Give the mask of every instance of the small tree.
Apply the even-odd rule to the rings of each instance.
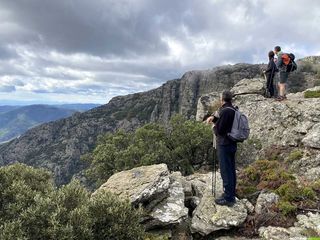
[[[87,170],[87,175],[91,181],[96,183],[96,187],[105,182],[111,175],[118,171],[126,170],[138,166],[162,163],[166,163],[170,170],[178,170],[185,174],[191,174],[196,166],[200,166],[204,164],[210,164],[212,159],[212,132],[209,126],[193,120],[188,120],[177,114],[170,122],[167,128],[158,124],[148,124],[138,129],[133,133],[125,133],[121,130],[113,134],[108,134],[100,138],[97,146],[92,153],[83,158],[91,164]]]

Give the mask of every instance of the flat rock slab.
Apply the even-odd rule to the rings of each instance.
[[[185,196],[183,187],[181,183],[173,178],[171,178],[171,182],[168,191],[168,197],[154,207],[153,211],[149,214],[152,220],[148,222],[147,227],[152,228],[161,226],[165,226],[179,223],[187,217],[188,213],[188,208],[186,208],[184,204]]]
[[[234,94],[238,95],[239,94],[264,94],[266,82],[266,80],[261,78],[255,78],[251,79],[244,79],[235,84],[233,88],[231,90]]]
[[[243,223],[246,219],[247,215],[247,210],[246,206],[243,202],[238,200],[236,204],[232,207],[222,206],[216,205],[214,202],[214,196],[207,194],[203,196],[199,205],[195,210],[193,214],[191,225],[191,231],[194,233],[198,233],[202,235],[207,235],[215,231],[222,229],[229,229],[232,227],[238,226]]]
[[[125,199],[126,198],[130,200],[132,204],[136,204],[148,202],[158,198],[161,200],[165,197],[170,185],[169,171],[166,164],[160,164],[158,165],[144,166],[131,169],[131,170],[119,172],[111,176],[106,183],[103,184],[93,195],[100,191],[109,191],[117,195],[121,198]]]

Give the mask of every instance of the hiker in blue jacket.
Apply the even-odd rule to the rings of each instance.
[[[235,160],[235,156],[237,149],[237,143],[229,138],[227,134],[231,132],[235,114],[234,107],[232,103],[233,94],[229,91],[223,91],[221,98],[221,102],[222,106],[219,111],[209,118],[208,117],[207,122],[211,122],[215,123],[214,130],[216,136],[218,156],[219,159],[220,171],[223,182],[224,194],[215,200],[215,203],[219,205],[233,206],[235,202],[236,186],[236,175]]]
[[[269,51],[268,56],[269,58],[269,62],[267,68],[264,72],[265,76],[266,74],[267,82],[267,87],[269,94],[270,97],[275,97],[274,84],[274,78],[276,71],[277,73],[277,68],[275,63],[274,60],[274,55],[275,55],[273,51]]]

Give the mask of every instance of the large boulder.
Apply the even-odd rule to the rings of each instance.
[[[207,235],[215,231],[223,229],[229,229],[240,225],[246,220],[247,216],[247,209],[246,204],[238,200],[233,207],[221,206],[214,203],[215,198],[211,194],[207,194],[203,196],[199,205],[196,209],[193,214],[191,225],[191,231],[194,233],[198,233],[202,235]]]
[[[278,203],[279,199],[279,197],[277,194],[270,192],[272,193],[267,193],[261,192],[263,193],[260,193],[256,202],[255,211],[257,214],[261,214],[268,210],[270,208],[274,205]]]
[[[155,165],[139,167],[130,170],[117,173],[110,177],[108,181],[99,188],[93,195],[93,196],[101,191],[108,191],[113,193],[124,199],[129,199],[132,204],[137,206],[141,204],[144,207],[146,215],[144,216],[143,221],[147,229],[151,229],[165,226],[178,224],[186,218],[188,214],[188,209],[184,206],[185,194],[182,182],[183,178],[180,173],[174,173],[170,175],[167,167],[164,163],[159,165]]]
[[[171,182],[168,191],[168,197],[163,200],[154,207],[153,207],[152,211],[148,214],[150,219],[147,221],[146,225],[148,229],[158,227],[177,224],[181,223],[187,217],[188,213],[188,208],[186,208],[184,204],[185,198],[184,189],[182,184],[176,176],[172,176],[174,177],[170,177]]]
[[[265,91],[266,80],[261,78],[255,78],[251,79],[244,79],[235,84],[233,88],[231,90],[235,95],[250,94],[259,94],[263,95]]]
[[[107,182],[102,185],[93,195],[100,191],[104,191],[106,190],[113,193],[117,195],[121,198],[125,198],[130,200],[132,204],[137,205],[141,203],[149,203],[152,201],[160,201],[165,198],[167,193],[170,186],[169,172],[166,164],[160,164],[158,165],[144,166],[131,169],[132,170],[124,171],[115,174],[110,177]]]
[[[223,191],[222,180],[221,175],[219,171],[218,171],[214,174],[213,172],[205,173],[196,173],[185,177],[185,180],[191,184],[193,195],[201,199],[206,193],[212,193],[212,188],[214,184],[214,180],[215,182],[215,191],[217,196],[218,196],[222,195]],[[215,176],[215,180],[213,179]]]
[[[202,121],[205,115],[209,113],[210,114],[212,114],[218,107],[220,96],[221,93],[216,92],[212,92],[212,93],[207,94],[200,97],[198,101],[196,116],[196,120],[198,121]]]
[[[305,146],[313,148],[320,149],[320,123],[317,123],[308,131],[306,136],[302,139],[302,142]]]
[[[316,151],[312,149],[311,151],[306,151],[306,156],[303,156],[302,158],[295,161],[291,164],[290,168],[300,176],[304,177],[307,180],[312,181],[310,182],[320,179],[320,152]]]

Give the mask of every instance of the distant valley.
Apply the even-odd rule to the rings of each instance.
[[[50,105],[44,105],[40,104],[38,105],[16,106],[4,105],[6,106],[0,106],[0,143],[8,141],[14,138],[19,136],[24,133],[29,129],[40,124],[48,122],[57,120],[71,116],[74,112],[83,112],[99,106],[98,104],[72,104]]]

